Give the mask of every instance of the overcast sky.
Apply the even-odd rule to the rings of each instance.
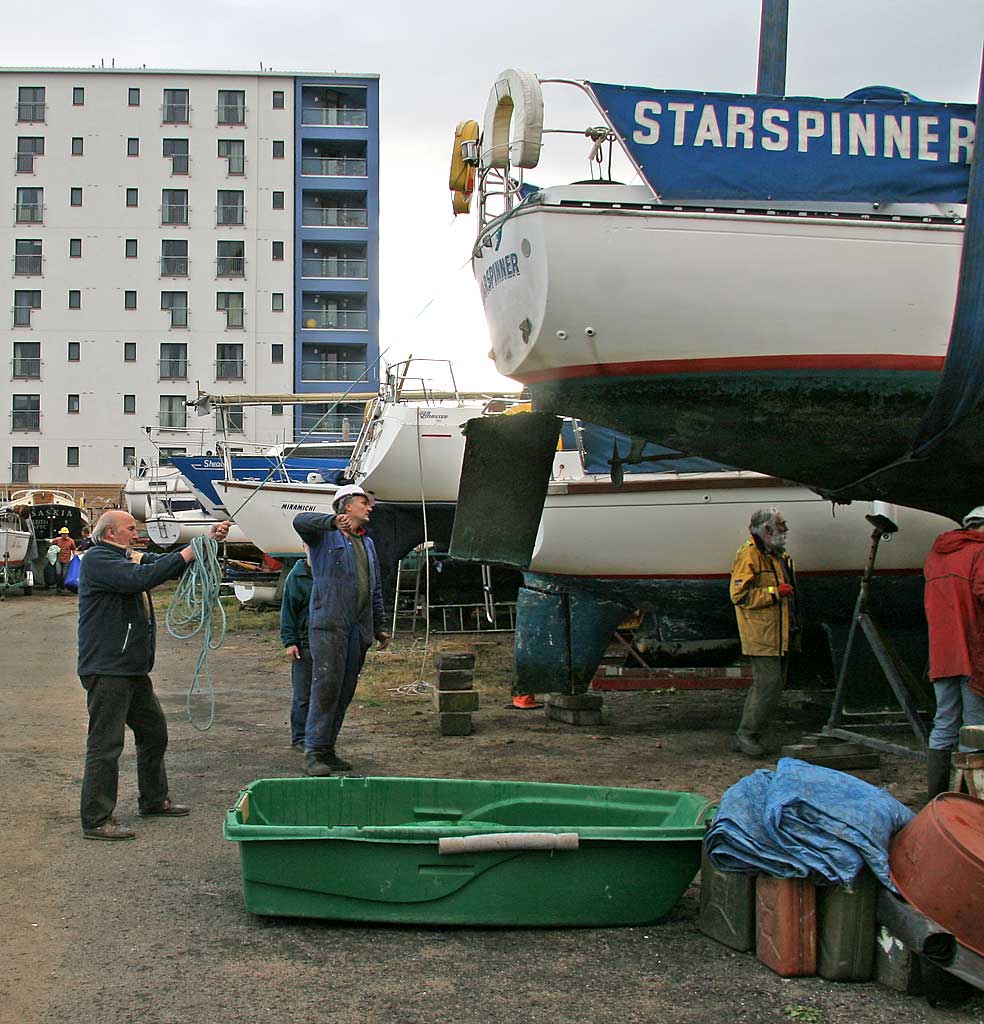
[[[355,0],[345,4],[311,0],[173,0],[167,3],[48,0],[6,32],[0,46],[0,63],[7,66],[88,66],[115,59],[116,66],[257,70],[259,65],[284,71],[375,73],[381,76],[381,344],[390,362],[409,353],[455,359],[459,386],[472,387],[510,386],[494,373],[482,309],[468,263],[475,216],[452,218],[447,180],[454,126],[466,117],[481,121],[490,88],[499,70],[514,66],[540,75],[669,88],[748,92],[755,89],[760,0],[566,0],[514,5],[449,3],[445,0]],[[790,0],[787,94],[840,96],[869,83],[895,85],[926,99],[976,102],[984,40],[984,1],[971,0]],[[545,90],[545,127],[583,128],[599,119],[586,101],[565,102],[560,88]],[[587,176],[585,147],[566,151],[569,171],[546,159],[528,178],[543,186]]]

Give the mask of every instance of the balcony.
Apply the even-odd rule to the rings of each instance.
[[[34,162],[35,152],[16,153],[16,173],[21,174],[34,174]]]
[[[245,257],[217,257],[216,262],[216,276],[222,278],[245,277]]]
[[[367,176],[367,160],[353,157],[303,157],[302,162],[302,175],[363,177]]]
[[[332,207],[328,208],[316,207],[305,207],[302,212],[302,225],[320,227],[354,227],[363,228],[368,226],[368,211],[364,208]]]
[[[302,125],[320,126],[366,127],[368,123],[366,107],[347,107],[333,106],[317,107],[303,106],[302,111]]]
[[[187,277],[189,272],[189,261],[188,257],[174,256],[165,256],[160,258],[160,277]]]
[[[44,206],[40,203],[20,203],[15,206],[15,223],[43,223],[43,216]]]
[[[224,312],[226,316],[226,329],[244,329],[244,308],[233,307],[219,311]]]
[[[36,276],[41,274],[42,270],[42,255],[15,255],[14,260],[14,274],[20,276]]]
[[[13,411],[11,414],[11,428],[12,432],[39,432],[41,415],[40,411]]]
[[[11,483],[26,483],[30,482],[30,469],[37,465],[37,463],[11,462]]]
[[[246,160],[245,156],[235,155],[227,157],[227,176],[241,176],[245,175],[245,166]]]
[[[339,309],[333,310],[318,307],[302,310],[302,329],[332,330],[368,330],[368,311]]]
[[[241,104],[224,105],[216,106],[217,120],[217,125],[222,126],[244,126],[247,108]]]
[[[158,380],[187,380],[189,363],[186,359],[162,359],[158,361]]]
[[[172,103],[162,105],[161,110],[162,124],[190,124],[190,104],[186,103]]]
[[[306,382],[345,381],[357,381],[365,375],[367,367],[366,362],[336,362],[306,361],[302,364],[301,381]]]
[[[170,315],[170,328],[187,328],[189,324],[189,312],[187,307],[170,307],[167,311]]]
[[[12,308],[13,322],[13,327],[31,327],[31,316],[32,310],[37,307],[30,305],[19,305]]]
[[[170,158],[172,162],[171,174],[184,176],[190,174],[190,162],[188,154],[172,154]]]
[[[46,119],[46,103],[42,102],[17,102],[17,121],[20,123],[44,123]]]
[[[187,425],[187,412],[185,408],[171,410],[162,410],[158,416],[158,424],[161,429],[186,429]]]
[[[216,224],[219,226],[242,226],[244,223],[244,207],[228,207],[218,206],[215,208],[216,216]]]
[[[217,359],[215,362],[215,380],[240,380],[244,379],[244,361],[241,359]]]
[[[161,221],[161,225],[188,225],[189,221],[189,208],[187,204],[165,204],[160,207]]]
[[[326,258],[302,258],[302,277],[309,278],[335,278],[368,279],[368,261],[364,259],[332,257]]]
[[[12,379],[40,379],[42,362],[41,357],[31,357],[15,356],[12,360]]]
[[[355,437],[361,425],[361,414],[334,413],[320,414],[308,406],[302,407],[301,431],[320,435],[325,434]]]

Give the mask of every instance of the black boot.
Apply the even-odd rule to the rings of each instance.
[[[950,788],[951,756],[951,749],[939,750],[929,748],[928,752],[927,782],[928,780],[927,791],[928,800],[932,801],[940,793],[947,792]]]
[[[345,760],[338,756],[333,747],[322,756],[324,761],[331,769],[339,771],[348,771],[352,769],[353,765]]]
[[[332,773],[331,765],[327,762],[324,754],[317,752],[310,752],[305,754],[305,765],[304,770],[306,775],[314,777],[329,777]]]

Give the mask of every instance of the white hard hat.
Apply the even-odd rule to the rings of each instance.
[[[356,494],[368,498],[368,496],[363,488],[354,484],[350,484],[338,488],[335,493],[332,504],[333,509],[337,512],[341,501]]]
[[[967,527],[970,522],[975,521],[979,521],[984,522],[984,505],[975,508],[965,515],[961,523],[962,527]]]

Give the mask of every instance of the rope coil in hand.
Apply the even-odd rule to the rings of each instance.
[[[165,624],[169,634],[178,639],[187,640],[198,634],[203,633],[202,649],[197,659],[193,681],[189,689],[186,702],[187,717],[195,728],[205,732],[215,721],[215,691],[208,668],[208,653],[221,647],[226,634],[226,614],[219,598],[222,575],[222,569],[218,559],[218,543],[210,536],[201,536],[193,539],[191,543],[194,558],[182,576],[167,608]],[[205,725],[199,725],[192,715],[192,696],[203,692],[208,692],[210,704],[209,718]]]

